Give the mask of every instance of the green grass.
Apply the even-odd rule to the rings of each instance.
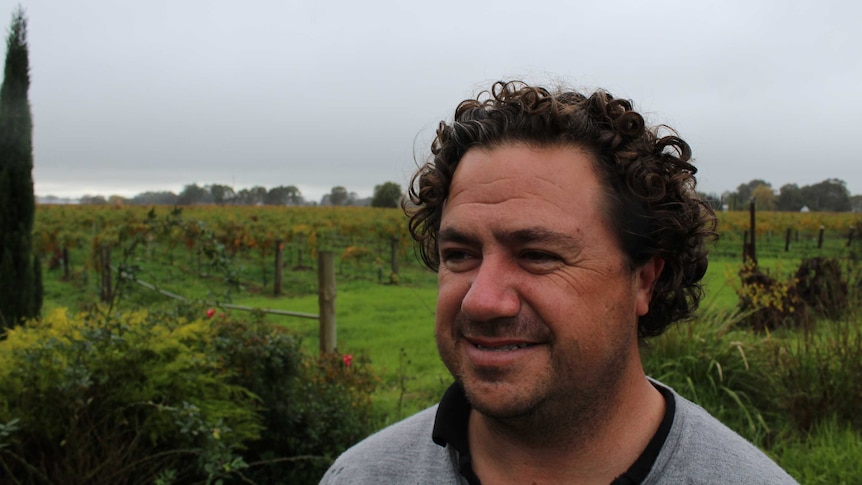
[[[862,479],[862,439],[860,433],[834,420],[827,420],[806,435],[796,436],[776,444],[772,454],[778,457],[785,469],[803,485],[858,485]]]

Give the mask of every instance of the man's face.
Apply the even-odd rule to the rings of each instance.
[[[437,345],[445,365],[462,383],[474,408],[485,415],[501,418],[529,416],[537,412],[587,412],[613,398],[613,392],[642,373],[637,346],[637,319],[648,310],[651,286],[661,266],[651,263],[631,271],[601,209],[602,191],[587,153],[571,146],[538,148],[512,143],[492,149],[471,149],[464,155],[454,175],[448,200],[443,210],[439,237],[440,261],[436,329]]]

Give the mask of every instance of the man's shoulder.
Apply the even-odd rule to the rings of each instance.
[[[712,416],[701,407],[674,393],[676,410],[671,431],[650,475],[658,481],[648,480],[644,483],[739,483],[762,484],[794,484],[798,483],[762,451]]]
[[[437,406],[433,406],[370,436],[344,452],[334,463],[323,477],[321,484],[361,484],[365,483],[384,484],[403,484],[458,483],[457,474],[450,458],[449,450],[432,442],[432,434]],[[452,476],[451,483],[444,480],[448,476]]]

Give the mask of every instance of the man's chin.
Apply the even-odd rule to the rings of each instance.
[[[500,420],[511,420],[528,417],[535,414],[538,403],[536,399],[523,389],[517,389],[505,382],[499,382],[477,381],[473,379],[462,380],[461,383],[465,390],[466,397],[474,410],[488,417]]]

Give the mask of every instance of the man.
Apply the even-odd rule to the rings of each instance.
[[[639,355],[639,339],[660,334],[671,322],[692,316],[702,294],[699,282],[707,268],[706,244],[715,237],[715,215],[694,193],[695,178],[688,145],[676,135],[649,128],[628,102],[601,91],[589,95],[499,82],[486,94],[458,105],[452,124],[440,123],[430,159],[413,178],[410,228],[425,263],[438,273],[436,339],[441,358],[456,379],[438,405],[381,431],[344,453],[324,476],[322,483],[427,484],[561,484],[796,483],[756,448],[697,407],[644,374]]]

